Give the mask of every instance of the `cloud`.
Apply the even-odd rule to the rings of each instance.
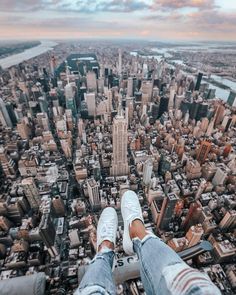
[[[90,18],[84,17],[80,17],[66,16],[68,17],[45,18],[47,19],[33,18],[34,19],[29,18],[19,17],[15,20],[12,16],[8,22],[7,16],[0,20],[0,25],[3,25],[5,22],[5,26],[10,27],[20,27],[24,29],[31,28],[42,29],[42,31],[49,30],[54,30],[59,33],[62,30],[68,30],[68,34],[70,31],[91,32],[95,31],[111,29],[115,30],[124,30],[128,27],[126,24],[116,21],[91,20]]]
[[[211,10],[213,11],[207,10],[209,11],[200,12],[196,12],[187,14],[186,17],[187,22],[202,30],[208,30],[217,32],[222,31],[231,31],[231,32],[236,30],[236,13],[234,12],[230,13],[226,13],[221,11],[215,10]]]
[[[212,9],[216,7],[215,2],[215,0],[154,0],[153,4],[151,6],[152,10],[166,10],[164,11],[173,10],[187,8],[196,8],[201,10],[206,9]]]
[[[165,14],[150,14],[143,17],[142,19],[146,21],[177,21],[183,19],[185,16],[183,14],[175,12],[171,12],[173,13]]]
[[[72,12],[88,13],[101,12],[124,13],[129,13],[131,12],[148,10],[153,11],[170,11],[178,9],[187,8],[195,8],[201,10],[209,9],[213,9],[216,7],[215,0],[19,0],[0,0],[0,11],[16,12],[33,11],[43,10],[47,11]]]
[[[148,7],[150,6],[143,1],[135,0],[92,0],[94,1],[87,0],[79,0],[75,3],[65,3],[61,5],[59,5],[58,9],[60,10],[64,9],[64,11],[77,12],[86,13],[103,12],[124,13],[132,12],[146,9],[150,8]]]
[[[214,0],[0,0],[0,34],[3,39],[4,36],[11,38],[27,34],[37,38],[45,36],[55,38],[63,37],[68,38],[79,35],[87,36],[125,36],[133,38],[140,37],[146,38],[181,39],[201,38],[206,39],[228,39],[235,40],[234,32],[236,31],[236,12],[224,10],[223,8],[216,7]]]
[[[44,10],[50,9],[52,8],[57,9],[57,7],[63,3],[63,0],[19,0],[21,1],[15,0],[0,0],[0,11],[3,12],[24,12]]]
[[[126,13],[131,12],[142,10],[150,8],[150,7],[145,1],[137,0],[77,0],[73,1],[67,0],[20,0],[22,1],[14,0],[0,0],[0,11],[9,11],[14,12],[45,10],[53,11],[70,12],[92,13],[95,12],[122,12]]]

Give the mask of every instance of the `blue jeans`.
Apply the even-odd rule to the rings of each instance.
[[[152,235],[147,235],[142,241],[137,238],[133,239],[134,250],[139,257],[141,278],[145,291],[147,295],[219,295],[221,294],[217,287],[212,283],[208,277],[197,270],[191,268],[169,247],[157,237]],[[112,267],[115,253],[107,248],[103,253],[98,253],[90,265],[82,280],[78,289],[76,290],[75,295],[105,294],[116,295],[116,287],[112,277]]]

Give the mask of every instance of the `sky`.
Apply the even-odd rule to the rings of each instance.
[[[0,0],[0,41],[7,39],[19,40],[66,39],[93,38],[100,39],[140,39],[165,41],[198,41],[202,40],[223,41],[236,41],[236,0],[126,0]]]

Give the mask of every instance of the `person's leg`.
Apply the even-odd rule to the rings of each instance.
[[[116,294],[116,288],[113,280],[112,273],[112,268],[114,257],[114,251],[116,236],[117,226],[118,222],[117,219],[117,215],[114,209],[109,207],[109,208],[104,209],[100,217],[97,230],[97,249],[98,253],[92,261],[87,270],[82,280],[78,289],[76,290],[75,295],[105,294],[114,295]]]
[[[140,220],[134,220],[130,226],[130,235],[133,242],[134,252],[138,255],[140,262],[140,268],[141,278],[145,289],[147,294],[164,294],[162,295],[168,294],[166,288],[162,289],[162,292],[160,292],[161,285],[160,283],[163,269],[168,265],[173,265],[177,263],[183,263],[182,259],[170,248],[156,236],[147,233],[143,224]]]
[[[185,295],[220,294],[219,290],[214,285],[207,277],[198,271],[191,268],[168,246],[153,234],[147,233],[143,221],[141,209],[138,198],[134,192],[128,191],[123,196],[121,202],[122,215],[124,219],[124,237],[123,245],[129,255],[130,253],[136,252],[140,261],[140,268],[141,278],[147,295],[168,295],[172,294],[179,295]]]
[[[212,283],[208,277],[197,270],[190,267],[178,256],[179,255],[157,237],[147,233],[144,234],[145,230],[143,223],[139,220],[134,220],[130,227],[130,235],[133,241],[134,249],[138,256],[140,261],[141,269],[140,269],[142,281],[147,294],[150,295],[158,294],[163,295],[167,294],[182,295],[201,295],[205,294],[210,295],[217,295],[221,293],[216,286]]]

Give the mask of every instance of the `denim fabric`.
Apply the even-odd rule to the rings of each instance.
[[[100,294],[105,295],[116,295],[116,287],[113,280],[112,275],[112,269],[114,257],[114,250],[106,249],[101,252],[97,254],[90,264],[81,282],[79,287],[76,291],[74,295],[89,295],[91,294],[96,295]]]
[[[178,263],[183,263],[182,259],[170,248],[163,242],[158,238],[151,235],[147,235],[142,241],[138,238],[133,239],[134,250],[137,254],[139,258],[140,264],[140,270],[142,282],[145,290],[148,295],[157,294],[165,295],[165,289],[160,288],[160,283],[162,276],[162,271],[166,266],[171,265]]]
[[[138,256],[140,261],[140,270],[142,282],[147,295],[219,295],[221,294],[217,287],[213,284],[207,276],[194,269],[190,268],[175,252],[156,236],[152,235],[147,235],[142,241],[137,238],[133,239],[134,249]]]
[[[206,275],[201,273],[197,270],[190,268],[175,252],[156,236],[149,234],[142,240],[137,238],[133,239],[134,250],[138,255],[140,263],[140,270],[142,282],[147,295],[219,295],[221,294],[219,290],[210,280]],[[112,276],[112,268],[114,257],[114,252],[107,248],[95,256],[83,278],[79,287],[75,293],[75,295],[102,295],[112,295],[116,294],[116,288]]]

